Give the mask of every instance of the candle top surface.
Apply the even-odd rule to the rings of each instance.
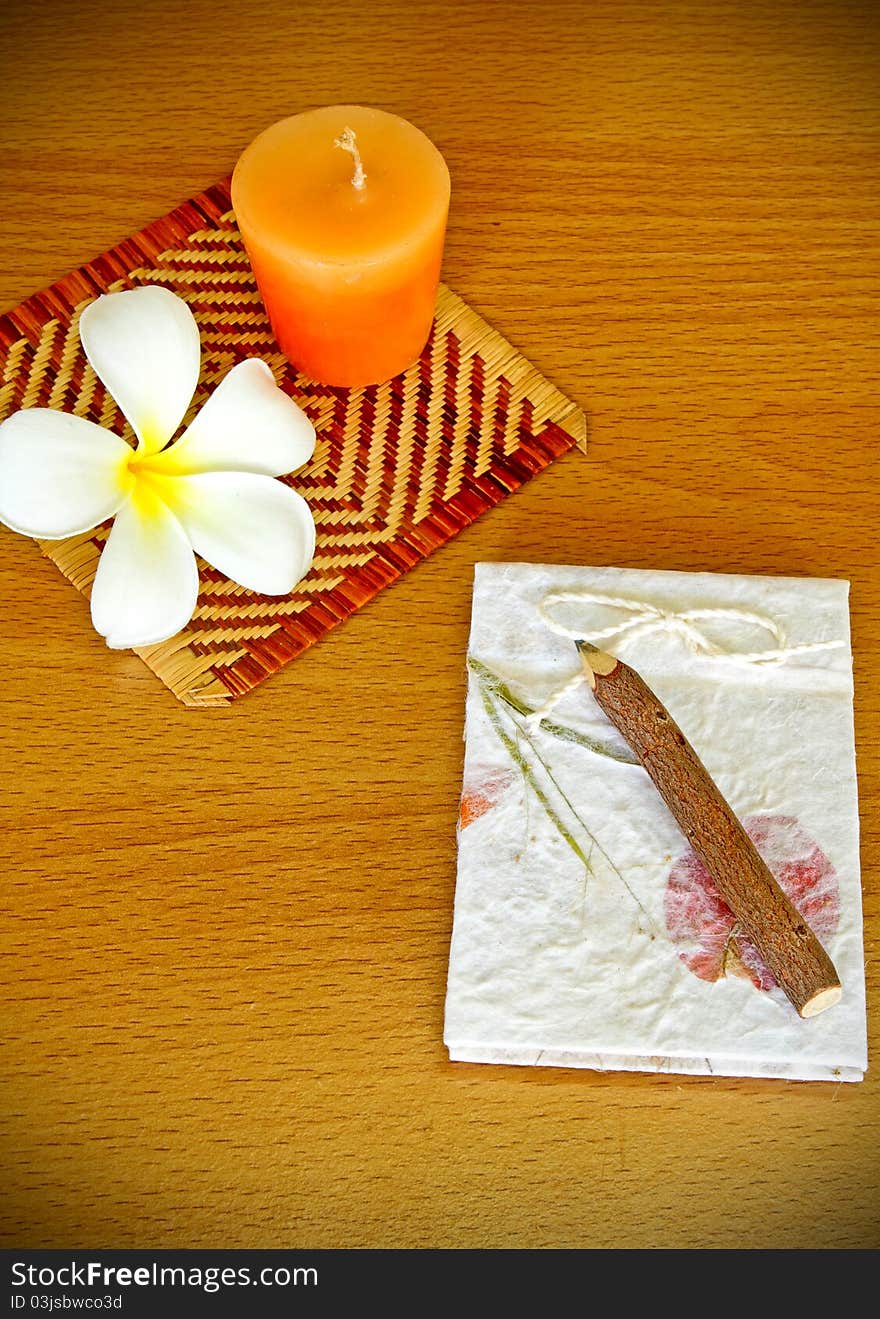
[[[233,205],[241,227],[280,254],[295,248],[297,255],[321,264],[362,264],[380,260],[396,249],[407,247],[445,222],[450,192],[449,172],[440,152],[418,128],[393,114],[361,106],[334,106],[314,110],[282,120],[265,130],[242,154],[233,177]],[[364,171],[363,187],[355,186],[356,162],[351,152],[337,144],[348,129],[354,135]]]

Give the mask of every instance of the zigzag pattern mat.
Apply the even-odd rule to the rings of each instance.
[[[230,208],[228,183],[217,185],[0,318],[0,419],[21,407],[46,406],[66,409],[133,438],[120,412],[87,363],[78,341],[80,310],[99,293],[147,283],[165,284],[187,300],[200,324],[203,374],[188,420],[233,364],[255,354],[269,362],[278,381],[310,415],[318,435],[315,457],[289,481],[312,505],[318,532],[314,565],[291,597],[269,598],[244,590],[201,562],[198,608],[188,628],[170,641],[137,652],[182,703],[198,707],[222,704],[253,688],[573,445],[585,445],[585,416],[447,287],[441,286],[433,332],[419,362],[389,383],[350,390],[319,385],[295,371],[277,350]],[[88,595],[108,527],[62,542],[41,542],[41,547],[82,594]]]

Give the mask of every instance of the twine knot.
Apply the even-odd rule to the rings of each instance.
[[[796,655],[821,652],[841,648],[845,642],[838,640],[789,645],[786,630],[774,619],[761,613],[733,607],[699,608],[684,610],[665,609],[649,602],[584,590],[550,592],[538,605],[539,615],[552,632],[573,641],[582,639],[593,643],[629,639],[655,631],[678,636],[694,654],[720,658],[735,664],[777,666]],[[775,644],[760,651],[740,651],[712,640],[698,624],[712,619],[739,622],[764,631]],[[590,605],[622,611],[629,615],[599,630],[585,626],[575,630],[559,622],[551,613],[552,608],[562,604]],[[587,680],[582,668],[552,694],[525,722],[535,728],[555,705]]]

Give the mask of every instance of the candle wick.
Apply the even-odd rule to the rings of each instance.
[[[346,127],[341,134],[334,142],[335,146],[344,150],[352,156],[354,164],[352,183],[355,188],[359,190],[364,188],[366,181],[366,175],[364,171],[355,133],[351,128]]]

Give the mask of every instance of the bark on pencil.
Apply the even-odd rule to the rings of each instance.
[[[699,758],[661,702],[634,669],[583,641],[577,643],[597,702],[636,753],[692,847],[702,861],[734,915],[801,1016],[812,1017],[839,1001],[842,992],[836,969],[821,944],[776,881]]]

